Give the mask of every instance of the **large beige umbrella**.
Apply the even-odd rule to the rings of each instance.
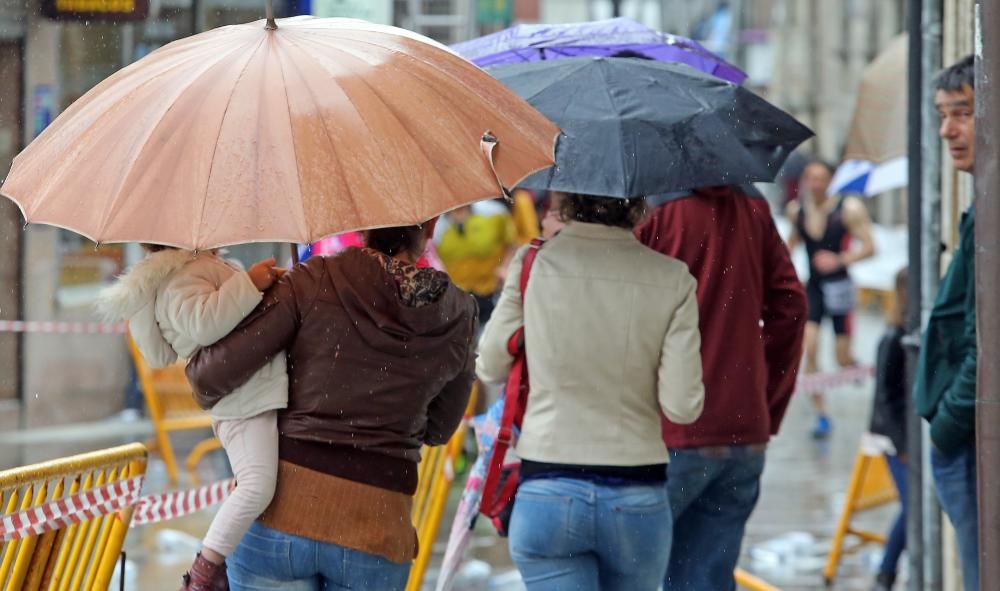
[[[287,19],[224,27],[175,42],[114,74],[78,100],[18,156],[0,191],[19,205],[27,221],[67,228],[98,242],[144,241],[198,250],[251,241],[308,242],[346,230],[419,223],[459,205],[502,194],[498,181],[510,187],[532,172],[551,165],[557,128],[491,76],[433,41],[401,29],[354,20],[299,17]],[[480,140],[488,129],[497,139],[495,150]]]
[[[905,186],[908,178],[907,143],[907,113],[908,109],[907,86],[908,39],[905,34],[897,38],[865,68],[859,87],[853,118],[845,148],[844,162],[837,168],[827,192],[832,195],[843,192],[864,194],[870,196]]]
[[[907,80],[908,40],[907,35],[901,35],[893,40],[864,70],[860,84],[853,117],[845,149],[845,160],[863,160],[878,164],[907,155]]]

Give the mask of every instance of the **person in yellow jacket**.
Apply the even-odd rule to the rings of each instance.
[[[505,267],[519,243],[517,229],[512,215],[505,205],[498,201],[485,201],[455,209],[442,217],[436,229],[435,238],[438,254],[455,285],[475,296],[479,309],[479,321],[483,325],[489,318],[494,306],[494,297],[500,286]]]
[[[536,208],[534,195],[529,191],[524,189],[515,189],[512,194],[511,212],[518,246],[524,246],[540,235],[540,222]]]

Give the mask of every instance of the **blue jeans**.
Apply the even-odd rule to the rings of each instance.
[[[895,455],[886,454],[886,458],[892,478],[896,487],[901,505],[901,510],[889,533],[884,550],[883,559],[879,569],[880,573],[896,576],[898,568],[898,563],[906,543],[907,471],[906,464]]]
[[[667,484],[674,521],[673,547],[663,584],[664,591],[731,591],[736,589],[733,572],[737,565],[746,523],[754,509],[759,496],[759,482],[765,464],[764,445],[712,447],[671,450]]]
[[[962,571],[963,583],[967,591],[977,591],[979,587],[977,481],[975,446],[970,444],[954,455],[946,455],[932,447],[931,452],[931,463],[935,484],[942,508],[955,528]]]
[[[226,560],[230,586],[233,591],[277,590],[298,591],[327,591],[345,589],[404,590],[410,571],[410,563],[398,564],[381,557],[329,543],[324,543],[274,530],[255,522],[233,554]]]
[[[672,519],[664,485],[607,486],[587,481],[567,478],[541,478],[526,481],[519,487],[511,519],[509,545],[513,560],[521,574],[528,591],[656,591],[666,568],[670,547]]]

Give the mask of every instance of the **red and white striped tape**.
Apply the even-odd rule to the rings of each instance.
[[[125,334],[127,330],[125,323],[76,322],[56,321],[22,321],[0,320],[0,332],[56,334]]]
[[[33,507],[4,517],[0,522],[0,538],[5,542],[41,534],[84,521],[115,513],[134,503],[142,486],[142,477],[138,476],[84,491],[37,507]]]
[[[855,366],[841,369],[837,371],[811,374],[800,374],[796,386],[796,393],[807,394],[821,392],[827,389],[848,384],[863,382],[874,374],[874,368],[869,366]]]
[[[219,503],[229,496],[235,485],[235,481],[231,479],[213,483],[199,488],[182,491],[169,492],[141,497],[135,504],[135,509],[131,526],[134,527],[169,520],[200,511],[208,507]]]
[[[3,517],[0,521],[0,541],[6,542],[39,535],[74,524],[116,513],[130,506],[135,507],[131,527],[145,525],[169,520],[200,511],[221,502],[228,497],[236,483],[232,479],[216,482],[199,488],[138,497],[144,478],[135,477],[95,488]]]

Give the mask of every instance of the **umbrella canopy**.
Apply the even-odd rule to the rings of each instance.
[[[877,164],[899,157],[905,157],[907,152],[907,83],[908,39],[906,34],[893,40],[890,44],[863,72],[844,155],[844,160],[866,160]]]
[[[743,71],[713,53],[694,40],[657,31],[631,19],[622,17],[607,20],[557,25],[537,24],[522,24],[488,35],[453,45],[455,51],[482,67],[585,56],[610,56],[624,50],[636,51],[654,60],[682,63],[736,84],[742,83],[747,77]]]
[[[858,193],[869,196],[906,186],[908,178],[907,141],[907,85],[908,35],[900,35],[863,71],[845,151],[845,160],[836,172],[828,190],[829,195],[841,193]]]
[[[683,65],[632,58],[573,58],[493,68],[489,71],[561,127],[563,133],[556,147],[556,167],[533,175],[521,183],[521,187],[625,198],[638,197],[704,186],[729,185],[772,180],[790,152],[813,132],[779,109],[744,88],[720,80]]]
[[[170,44],[108,78],[78,100],[17,157],[1,191],[19,205],[27,221],[65,227],[99,242],[143,241],[193,249],[256,241],[311,242],[347,230],[419,223],[459,205],[500,195],[499,179],[506,187],[551,164],[557,127],[483,71],[435,42],[404,30],[355,20],[298,17],[280,20],[276,29],[266,29],[264,21],[217,29]],[[480,139],[488,129],[497,137],[494,173]]]
[[[846,160],[837,169],[827,190],[827,194],[831,196],[843,193],[855,193],[870,197],[892,190],[905,187],[908,181],[908,158],[904,156],[891,159],[879,164],[864,160]]]

